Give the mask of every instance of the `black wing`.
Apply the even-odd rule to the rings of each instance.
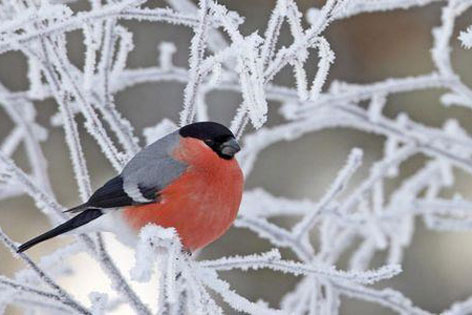
[[[84,204],[66,211],[67,212],[80,212],[90,208],[96,208],[100,209],[113,208],[135,205],[150,203],[157,201],[158,187],[145,187],[138,185],[137,190],[141,198],[134,199],[125,191],[123,179],[121,176],[116,176],[104,184],[102,187],[95,191],[88,201]]]
[[[95,192],[86,203],[67,211],[72,212],[80,212],[90,208],[106,209],[107,208],[115,208],[157,202],[159,197],[159,192],[182,174],[187,169],[188,165],[175,159],[169,155],[169,151],[177,144],[179,139],[177,134],[172,133],[148,146],[135,155],[124,168],[121,174],[111,179]]]
[[[125,190],[123,180],[121,176],[117,176],[106,183],[93,194],[87,202],[77,207],[67,210],[66,212],[80,213],[66,222],[43,234],[25,243],[18,248],[18,252],[22,252],[37,244],[59,235],[75,229],[90,222],[101,216],[103,213],[101,209],[121,207],[154,202],[157,201],[157,195],[158,189],[154,187],[143,187],[139,185],[132,187],[128,193]],[[135,199],[132,198],[134,194]]]
[[[128,196],[124,190],[123,185],[123,180],[121,176],[116,176],[118,177],[113,178],[104,184],[102,187],[95,191],[88,201],[87,203],[89,207],[108,208],[126,206],[133,205],[134,203],[133,199]]]

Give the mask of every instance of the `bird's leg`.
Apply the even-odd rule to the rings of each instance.
[[[175,279],[176,283],[181,277],[182,276],[182,272],[180,271],[176,274]]]
[[[181,252],[183,255],[183,259],[186,260],[190,259],[192,256],[192,251],[189,249],[182,247]],[[178,272],[177,273],[175,279],[176,282],[181,278],[182,274],[182,272],[180,271]],[[179,256],[177,254],[176,258],[177,262],[179,260]]]
[[[193,254],[191,250],[186,248],[182,247],[181,252],[185,255],[189,257],[192,257],[192,253]]]

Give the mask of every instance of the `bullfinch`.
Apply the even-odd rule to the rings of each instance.
[[[95,231],[105,231],[114,232],[121,241],[131,246],[136,242],[137,234],[141,228],[149,223],[175,228],[185,249],[191,251],[202,248],[220,237],[231,225],[235,219],[241,202],[244,181],[242,171],[234,156],[241,149],[232,132],[223,125],[213,122],[197,122],[185,126],[169,134],[144,148],[129,161],[119,175],[111,179],[93,193],[87,202],[65,212],[79,213],[69,220],[53,229],[30,240],[19,247],[17,251],[22,252],[39,243],[70,231],[81,233]]]

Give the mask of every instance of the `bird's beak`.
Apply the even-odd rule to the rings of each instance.
[[[221,144],[221,149],[220,149],[222,154],[228,156],[233,157],[236,153],[240,151],[241,149],[236,139],[232,138],[228,140]]]

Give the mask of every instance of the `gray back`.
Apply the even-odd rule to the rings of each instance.
[[[130,160],[121,173],[124,182],[131,183],[146,187],[155,187],[159,190],[165,187],[181,175],[187,168],[187,164],[181,162],[176,160],[171,156],[172,152],[178,144],[180,137],[177,130],[142,149],[138,154]]]

